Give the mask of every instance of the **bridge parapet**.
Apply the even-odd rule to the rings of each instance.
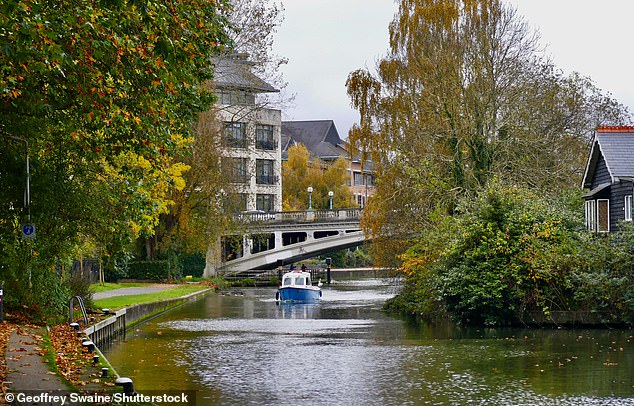
[[[345,209],[322,210],[300,211],[243,213],[239,215],[239,220],[246,224],[260,223],[273,224],[289,224],[309,222],[347,221],[353,221],[357,222],[361,219],[362,209],[356,208],[349,208]]]
[[[366,239],[359,225],[362,212],[360,208],[350,208],[346,209],[320,210],[268,213],[264,212],[242,213],[238,218],[245,227],[234,234],[228,236],[219,243],[217,251],[218,255],[210,264],[209,257],[205,275],[212,276],[228,272],[237,272],[249,270],[263,270],[273,268],[279,259],[290,262],[298,261],[338,249],[360,246]]]

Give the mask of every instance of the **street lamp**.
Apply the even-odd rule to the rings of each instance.
[[[309,186],[307,190],[309,195],[309,204],[308,211],[312,211],[312,197],[313,187],[311,186]]]
[[[13,136],[8,136],[13,140],[25,143],[26,165],[26,184],[24,198],[24,207],[27,212],[27,221],[31,222],[30,221],[30,169],[28,149],[28,141],[24,139]]]
[[[328,193],[329,199],[329,209],[332,210],[333,208],[333,199],[334,193],[333,191],[329,191]]]

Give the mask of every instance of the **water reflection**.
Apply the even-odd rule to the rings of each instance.
[[[390,281],[367,279],[358,281],[339,282],[324,288],[323,300],[314,304],[278,304],[273,300],[275,288],[257,288],[212,295],[168,313],[143,325],[126,342],[113,346],[107,355],[119,372],[133,378],[137,390],[176,389],[193,389],[198,391],[199,404],[284,405],[317,405],[522,404],[526,405],[545,404],[634,404],[634,345],[631,331],[613,330],[480,329],[461,328],[451,325],[431,327],[388,317],[379,311],[383,302],[395,292]]]

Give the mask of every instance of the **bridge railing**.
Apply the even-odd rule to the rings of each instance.
[[[237,220],[247,223],[295,223],[302,222],[359,220],[363,209],[357,208],[346,208],[344,209],[321,210],[299,211],[273,212],[245,212],[238,215]]]

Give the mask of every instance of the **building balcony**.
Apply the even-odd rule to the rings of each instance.
[[[261,185],[274,185],[278,183],[279,181],[279,177],[275,175],[256,175],[256,184]]]
[[[256,148],[262,150],[276,150],[278,145],[276,141],[274,140],[256,140]]]
[[[225,138],[223,144],[224,146],[230,148],[241,148],[243,149],[247,147],[247,140],[245,139]]]

